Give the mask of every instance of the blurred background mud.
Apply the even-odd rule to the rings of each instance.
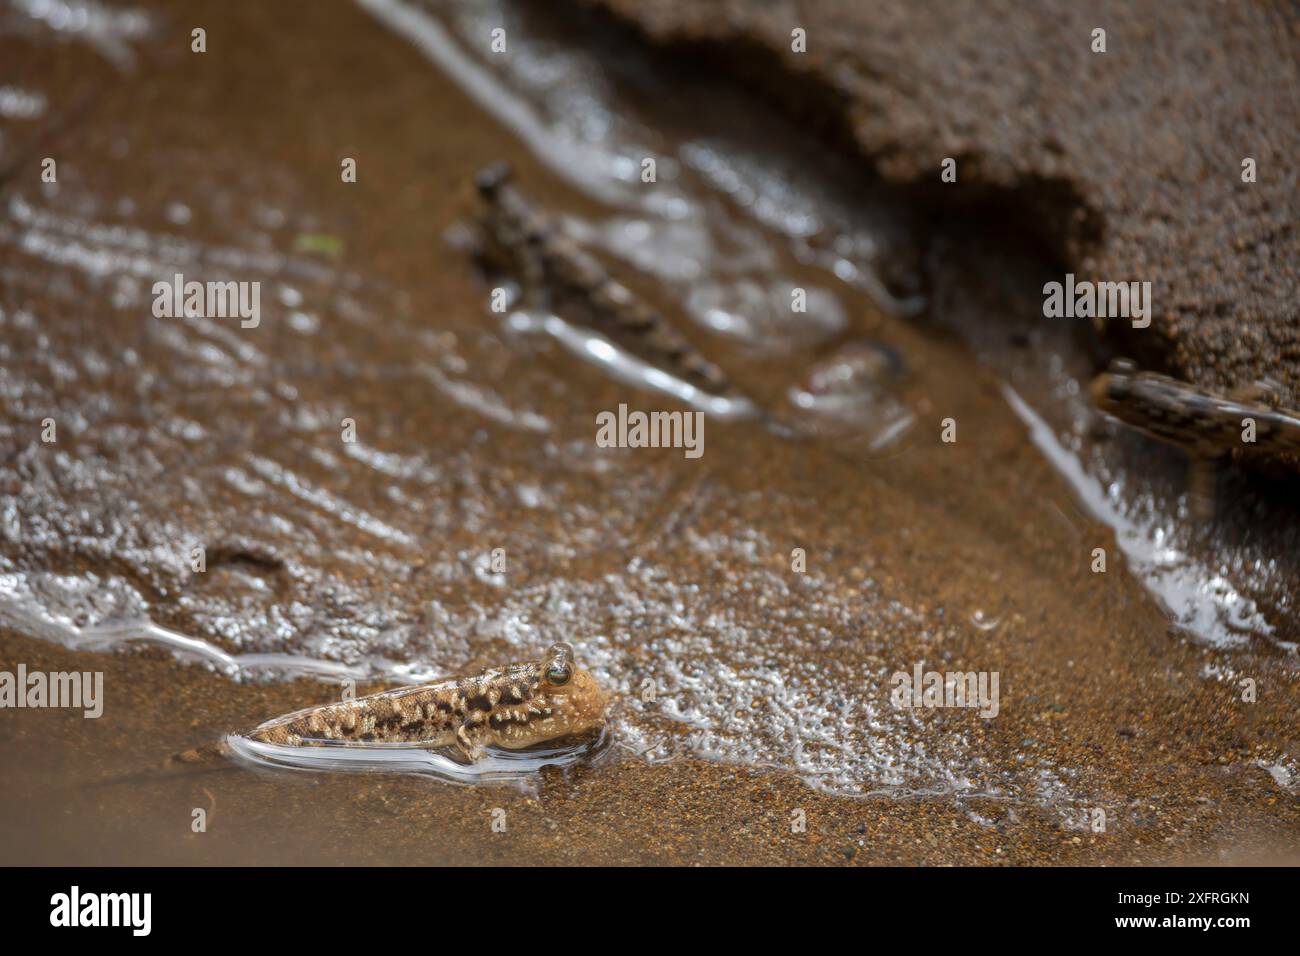
[[[1063,863],[1293,860],[1299,831],[1295,588],[1300,565],[1292,479],[1225,472],[1213,528],[1189,519],[1185,458],[1097,419],[1082,386],[1111,353],[1132,351],[1202,384],[1229,385],[1259,372],[1295,388],[1294,23],[1267,5],[1103,10],[1109,52],[1091,60],[1091,17],[1070,6],[903,4],[570,4],[369,0],[313,4],[0,1],[0,669],[105,670],[105,716],[45,709],[0,713],[0,843],[6,863],[591,862]],[[367,689],[524,658],[563,638],[616,694],[609,748],[595,763],[513,787],[456,788],[418,777],[272,774],[246,770],[95,786],[285,711],[334,698],[349,677]],[[596,447],[594,418],[601,410],[685,408],[646,377],[631,380],[488,308],[491,288],[466,252],[476,171],[504,157],[569,236],[652,303],[770,417],[707,421],[705,453]],[[1156,323],[1138,343],[1042,318],[1041,284],[1063,270],[1155,282]],[[1000,714],[894,708],[891,675],[923,669],[999,673]],[[174,276],[261,283],[260,324],[204,315],[154,316],[152,286]],[[962,163],[953,207],[928,182],[948,154]],[[793,25],[809,30],[806,60],[785,54]],[[192,808],[215,807],[207,834],[190,831]],[[1240,183],[1241,155],[1259,160],[1259,183]],[[640,182],[644,156],[657,156],[658,182]],[[507,809],[508,833],[489,831],[494,807]],[[808,292],[808,313],[790,313],[794,288]],[[57,183],[41,181],[43,158],[57,159]],[[494,28],[506,29],[507,53],[490,52]]]

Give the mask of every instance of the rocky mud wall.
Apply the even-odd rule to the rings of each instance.
[[[1300,393],[1300,251],[1296,159],[1300,154],[1300,18],[1291,4],[1190,0],[1175,5],[1155,3],[1000,2],[996,0],[819,0],[801,3],[760,0],[578,0],[630,24],[655,43],[733,75],[861,155],[870,170],[892,184],[920,191],[940,213],[976,203],[1025,224],[1080,280],[1152,282],[1151,327],[1135,330],[1127,320],[1106,321],[1103,333],[1143,362],[1207,387],[1228,390],[1272,378],[1292,406]],[[941,182],[942,163],[955,158],[957,182]]]

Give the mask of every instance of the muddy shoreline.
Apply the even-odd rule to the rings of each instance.
[[[625,756],[562,775],[544,775],[533,794],[506,787],[460,788],[397,775],[262,774],[240,769],[154,779],[157,756],[296,706],[322,692],[307,681],[252,687],[238,685],[153,652],[87,657],[5,631],[0,649],[0,670],[13,671],[19,662],[45,671],[103,669],[109,706],[98,722],[56,711],[31,711],[5,721],[0,747],[7,783],[0,793],[0,828],[8,865],[324,865],[415,864],[722,865],[1255,865],[1294,864],[1293,836],[1300,821],[1293,798],[1279,793],[1265,773],[1199,747],[1188,753],[1178,720],[1163,716],[1140,724],[1135,737],[1120,737],[1127,754],[1107,772],[1129,779],[1132,823],[1122,836],[1060,830],[1051,811],[985,798],[918,797],[845,800],[818,793],[787,775],[692,761],[650,766]],[[191,832],[193,809],[209,811],[207,833]],[[790,833],[791,812],[805,812],[808,832]],[[506,810],[507,833],[492,833],[492,811]],[[101,784],[126,772],[145,778],[115,787]],[[1153,742],[1164,733],[1172,746]]]
[[[906,360],[907,382],[889,397],[913,417],[912,429],[881,453],[838,437],[789,441],[756,421],[708,422],[707,452],[592,448],[592,419],[602,409],[666,402],[547,342],[513,336],[485,306],[490,289],[446,235],[473,215],[473,174],[507,157],[530,194],[610,241],[662,225],[642,208],[614,212],[549,166],[409,43],[352,3],[326,3],[308,20],[286,5],[200,3],[191,15],[208,26],[208,54],[188,53],[186,24],[152,4],[147,34],[114,41],[112,58],[84,38],[4,29],[0,51],[50,103],[42,118],[5,121],[0,167],[27,170],[0,182],[0,314],[6,351],[0,462],[0,577],[6,602],[48,615],[50,641],[0,625],[0,670],[104,670],[108,702],[100,720],[35,709],[0,715],[0,838],[7,863],[623,863],[1032,864],[1297,862],[1296,683],[1285,559],[1269,579],[1274,637],[1215,644],[1179,627],[1128,565],[1113,529],[1086,510],[1008,400],[1004,376],[947,323],[894,315],[860,287],[834,286],[845,325],[819,340],[775,326],[750,339],[684,326],[757,400],[774,405],[845,336],[882,342]],[[337,683],[250,671],[235,678],[131,642],[111,653],[70,652],[60,639],[147,620],[232,655],[284,655],[377,673],[457,673],[523,657],[552,640],[567,639],[617,695],[613,749],[594,765],[539,778],[535,791],[450,787],[414,777],[227,772],[104,784],[151,768],[170,754],[338,694]],[[818,269],[701,189],[701,216],[667,221],[661,255],[700,244],[701,285],[740,254],[705,247],[713,227],[759,263],[752,273],[832,287]],[[932,293],[951,324],[988,325],[1043,264],[1030,256],[961,264],[979,241],[956,240]],[[149,283],[176,272],[263,282],[260,327],[150,315]],[[1004,699],[997,720],[965,711],[900,714],[889,705],[889,675],[916,665],[1001,674]],[[678,93],[630,138],[705,142],[690,120],[705,92]],[[757,105],[733,111],[743,145],[795,138]],[[910,230],[904,214],[863,195],[864,217],[883,246]],[[534,76],[558,75],[571,53],[560,30],[537,41]],[[683,316],[674,282],[644,270],[631,281],[669,315]],[[58,188],[46,188],[23,163],[37,145],[60,155]],[[1135,445],[1148,468],[1178,477],[1181,461]],[[958,414],[960,439],[935,441],[943,417]],[[208,833],[190,831],[193,808],[212,808]],[[530,20],[508,6],[501,15],[526,38]],[[661,684],[659,704],[637,700],[646,678]],[[343,156],[358,158],[357,182],[339,181]],[[96,85],[84,117],[57,124]],[[492,573],[486,556],[502,547],[510,570]],[[1241,703],[1243,677],[1261,687],[1257,703]],[[44,418],[58,422],[57,443],[39,441]],[[1097,547],[1111,558],[1104,574],[1088,568]],[[1034,351],[1035,339],[1016,331],[1014,354]],[[193,546],[206,547],[207,570],[191,570]],[[494,808],[506,810],[507,833],[491,832]],[[806,550],[808,573],[792,570],[792,549]]]

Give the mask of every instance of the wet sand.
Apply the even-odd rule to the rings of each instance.
[[[1155,696],[1148,714],[1045,709],[1027,720],[1038,746],[1095,762],[1096,777],[1126,794],[1119,831],[1099,834],[1062,829],[1054,810],[982,798],[840,799],[817,793],[789,776],[689,760],[654,766],[626,758],[540,780],[533,795],[507,787],[451,787],[411,776],[285,775],[234,769],[95,787],[86,785],[155,766],[158,756],[291,708],[321,694],[306,681],[252,688],[232,684],[155,655],[109,656],[93,660],[7,633],[0,668],[103,669],[108,690],[106,714],[95,722],[58,711],[28,711],[5,721],[1,744],[6,783],[0,795],[6,863],[75,865],[404,864],[625,864],[1032,865],[1295,863],[1296,804],[1263,772],[1249,766],[1250,742],[1283,731],[1285,719],[1234,719],[1235,710],[1218,706],[1208,693],[1185,701],[1173,673],[1145,688]],[[191,832],[193,809],[208,811],[208,832]],[[791,813],[803,809],[808,831],[791,834]],[[505,810],[506,833],[492,833],[492,812]]]
[[[1261,641],[1228,651],[1179,633],[1124,566],[1110,530],[1088,517],[1030,441],[992,373],[949,331],[885,314],[863,294],[843,293],[854,322],[907,354],[920,424],[894,454],[864,457],[828,441],[786,442],[754,422],[709,424],[706,455],[694,462],[670,450],[592,455],[594,412],[629,401],[659,408],[663,399],[631,390],[559,350],[520,346],[495,328],[472,268],[442,237],[473,208],[468,183],[485,163],[509,156],[527,187],[561,209],[590,210],[592,202],[552,176],[418,54],[351,4],[325,4],[309,22],[284,5],[197,4],[186,20],[208,23],[209,54],[186,51],[186,26],[164,12],[135,69],[112,82],[86,83],[92,51],[3,35],[0,56],[26,64],[57,112],[93,87],[88,115],[51,135],[63,160],[58,193],[43,193],[29,171],[2,186],[11,211],[0,261],[10,376],[5,391],[3,572],[70,601],[93,623],[130,611],[233,652],[264,651],[363,663],[376,657],[457,671],[496,663],[557,637],[572,638],[622,692],[615,718],[621,741],[596,765],[541,779],[532,795],[505,788],[454,788],[418,778],[228,772],[93,785],[155,766],[166,756],[338,693],[327,682],[238,682],[151,650],[93,655],[3,629],[0,669],[104,669],[108,702],[99,721],[59,711],[6,712],[0,720],[0,841],[12,863],[1037,863],[1294,862],[1300,823],[1295,787],[1297,676],[1286,654]],[[54,238],[42,249],[15,237],[65,234],[13,216],[14,197],[51,215],[115,223],[200,244],[196,267],[266,278],[267,313],[256,337],[199,325],[178,336],[147,318],[148,296],[113,296],[130,261],[88,268]],[[892,714],[885,679],[914,664],[1001,673],[1001,714],[990,721],[968,711]],[[732,342],[701,336],[756,396],[772,400],[798,355],[756,360]],[[852,760],[817,744],[817,726],[856,706],[875,722],[847,730]],[[503,585],[475,563],[496,545],[507,548],[511,570]],[[668,683],[657,712],[629,693],[648,674]],[[664,708],[672,701],[714,728],[702,743]],[[342,237],[338,259],[300,250],[300,236]],[[197,539],[210,547],[206,575],[187,573],[187,547]],[[54,449],[34,441],[45,414],[65,423]],[[41,130],[6,124],[5,159]],[[960,411],[958,442],[936,440],[945,408]],[[362,448],[339,447],[341,418],[357,421]],[[207,834],[190,832],[191,809],[215,804]],[[339,183],[339,156],[358,156],[358,182]],[[1259,702],[1241,704],[1236,680],[1256,678]],[[810,574],[789,570],[793,547],[807,548]],[[1105,575],[1088,570],[1093,547],[1111,552]],[[1106,810],[1106,833],[1088,829],[1091,809]],[[507,833],[491,832],[491,810],[506,810]],[[719,684],[718,660],[736,669],[735,685]],[[791,813],[806,811],[807,833],[791,833]]]

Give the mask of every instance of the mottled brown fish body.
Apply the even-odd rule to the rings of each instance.
[[[726,394],[732,385],[722,369],[705,357],[661,315],[621,283],[612,278],[600,262],[567,237],[557,223],[513,184],[508,165],[499,163],[485,169],[475,178],[482,202],[478,220],[481,236],[480,255],[491,268],[513,275],[540,304],[573,323],[593,328],[632,352],[713,394]]]
[[[246,736],[251,740],[288,746],[334,743],[403,743],[428,747],[455,747],[471,761],[485,744],[514,750],[601,728],[608,699],[590,674],[572,664],[570,648],[556,644],[544,660],[516,663],[466,678],[452,679],[379,693],[298,711],[262,724]]]
[[[264,723],[248,735],[250,739],[284,745],[296,746],[312,741],[369,742],[377,741],[423,743],[438,747],[450,743],[456,725],[453,704],[459,697],[460,681],[446,681],[392,691],[305,709]]]
[[[1200,455],[1215,456],[1241,451],[1255,451],[1275,456],[1300,455],[1300,413],[1231,399],[1157,373],[1111,371],[1096,377],[1089,390],[1098,407],[1122,421],[1159,439],[1180,445]],[[1242,440],[1247,418],[1254,422],[1254,443]]]
[[[447,679],[300,710],[263,723],[243,737],[247,740],[283,746],[401,744],[431,748],[452,748],[468,763],[477,759],[484,745],[516,750],[601,729],[609,699],[589,672],[574,665],[573,649],[568,643],[556,643],[541,660],[516,663],[468,677]],[[216,743],[174,754],[144,778],[158,773],[203,772],[231,766],[227,761],[235,752],[226,739]],[[142,778],[136,773],[100,783],[105,786]]]

